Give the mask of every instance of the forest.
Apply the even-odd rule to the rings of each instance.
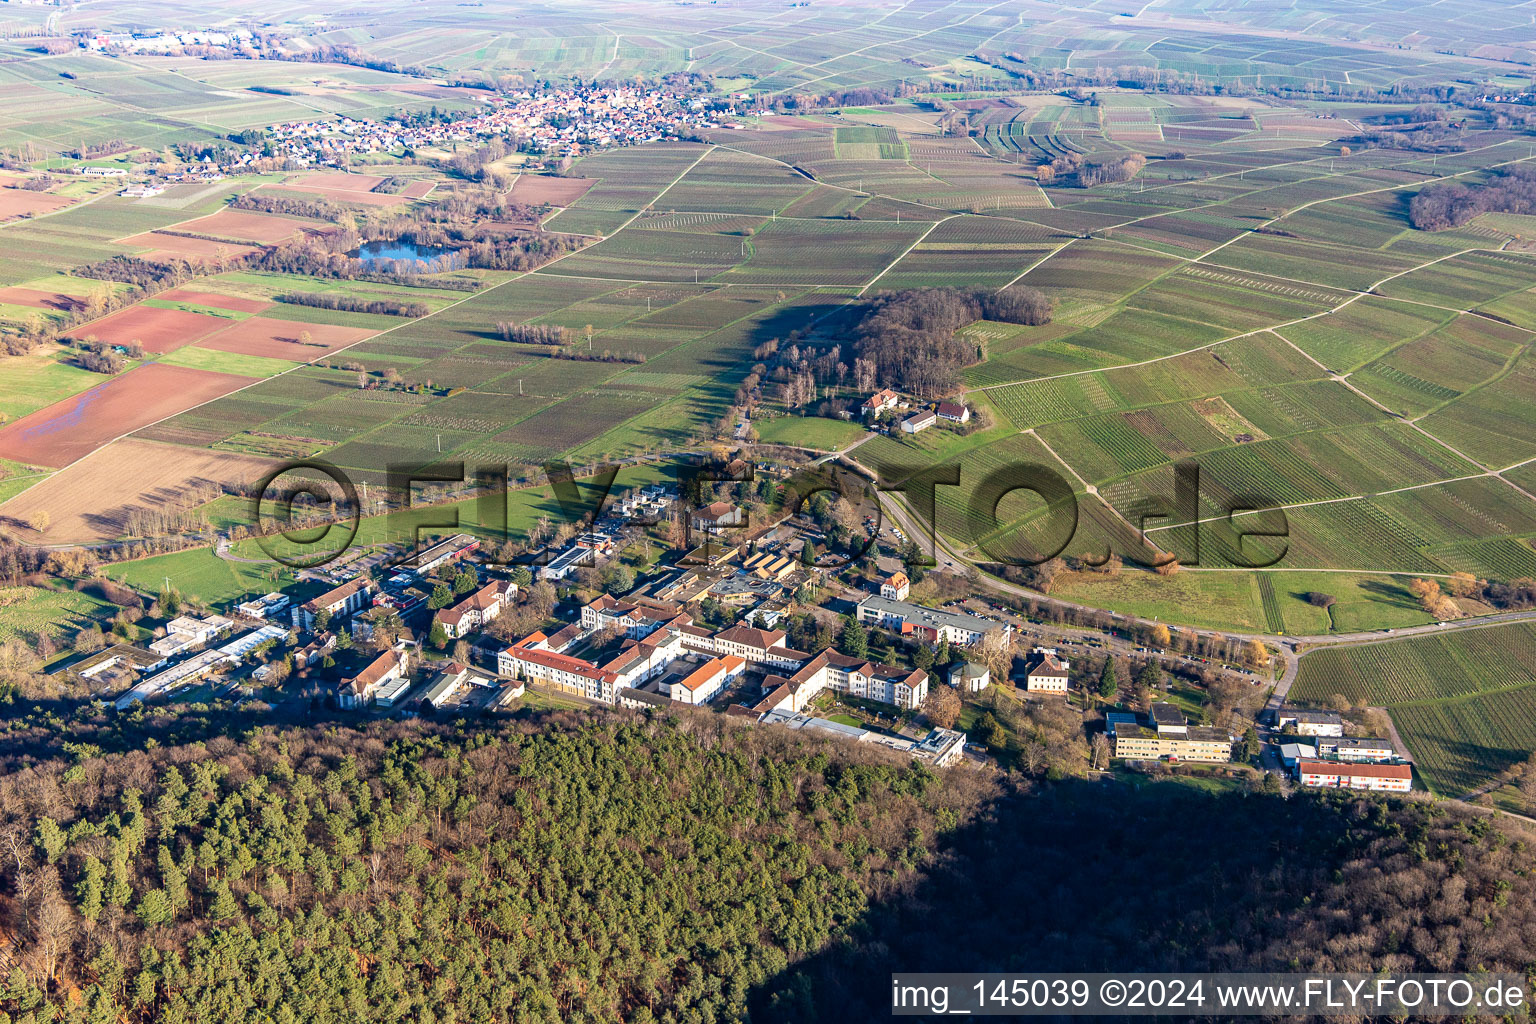
[[[1206,794],[1172,783],[1035,782],[965,766],[936,771],[895,753],[683,712],[532,713],[465,724],[381,723],[361,728],[255,729],[193,742],[144,735],[127,747],[69,743],[65,753],[13,759],[0,788],[0,1021],[638,1021],[847,1021],[884,1017],[891,970],[1116,969],[1523,970],[1536,953],[1536,863],[1526,831],[1473,809],[1419,800],[1319,794]]]
[[[1514,166],[1506,169],[1480,185],[1444,184],[1427,187],[1412,198],[1409,207],[1410,222],[1417,230],[1438,231],[1463,226],[1479,215],[1490,212],[1528,214],[1536,207],[1536,171],[1523,166]]]
[[[1051,318],[1051,303],[1040,291],[1026,286],[1014,286],[998,292],[952,288],[926,288],[883,293],[864,303],[854,330],[856,355],[874,364],[878,379],[928,399],[946,394],[958,387],[960,371],[984,357],[976,341],[956,336],[956,330],[980,319],[1031,325],[1047,324]]]

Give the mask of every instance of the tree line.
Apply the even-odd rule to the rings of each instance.
[[[300,292],[275,295],[275,301],[325,309],[413,318],[425,317],[431,310],[425,303],[417,301],[378,299],[366,299],[355,296],[329,293]]]

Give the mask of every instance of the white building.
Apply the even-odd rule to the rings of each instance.
[[[713,658],[682,679],[671,684],[670,695],[673,700],[690,705],[703,705],[719,694],[730,680],[740,675],[746,664],[745,660],[733,654],[721,657]]]
[[[887,599],[895,601],[905,601],[910,591],[910,580],[905,572],[898,571],[880,582],[880,595]]]
[[[407,674],[409,658],[405,649],[394,649],[381,653],[378,657],[355,676],[342,680],[338,687],[337,696],[338,705],[344,709],[355,709],[364,707],[374,702],[379,691],[390,683]]]
[[[262,619],[275,617],[288,609],[291,604],[290,598],[285,594],[278,592],[272,592],[260,597],[244,602],[237,606],[237,612],[242,616],[253,619]]]
[[[900,427],[901,431],[911,434],[915,434],[934,425],[937,421],[937,414],[931,410],[923,410],[902,421]]]
[[[517,590],[516,584],[503,580],[493,580],[469,595],[455,605],[438,611],[436,619],[443,624],[445,633],[452,638],[463,637],[498,617]]]
[[[583,608],[581,614],[581,626],[588,631],[600,631],[616,626],[623,629],[626,636],[637,640],[646,637],[683,612],[682,605],[642,597],[626,600],[603,594]]]
[[[221,616],[213,615],[200,620],[186,616],[179,616],[169,621],[166,625],[167,634],[185,636],[195,644],[206,644],[230,629],[233,624],[230,620]]]
[[[938,418],[948,421],[963,424],[969,422],[971,415],[969,408],[963,404],[950,402],[940,402],[937,406],[935,411]]]
[[[1057,649],[1036,646],[1026,663],[1026,691],[1064,694],[1068,691],[1069,683],[1070,660],[1059,658]]]
[[[1318,737],[1316,745],[1317,752],[1321,757],[1353,762],[1383,762],[1397,759],[1398,755],[1390,740],[1377,738],[1330,737]]]
[[[317,616],[323,611],[328,612],[333,619],[349,616],[368,606],[373,585],[366,579],[357,579],[335,588],[293,609],[293,624],[295,628],[310,630],[314,628]]]
[[[1341,716],[1337,712],[1325,711],[1314,711],[1283,708],[1276,712],[1276,726],[1282,730],[1288,725],[1294,724],[1297,735],[1317,737],[1343,737],[1343,724]]]
[[[1322,788],[1344,788],[1396,792],[1406,792],[1412,789],[1412,768],[1405,764],[1385,764],[1303,760],[1298,762],[1296,769],[1298,780],[1302,786]]]
[[[950,671],[949,680],[951,685],[965,693],[977,693],[985,689],[990,683],[990,671],[986,666],[970,662],[965,662]]]

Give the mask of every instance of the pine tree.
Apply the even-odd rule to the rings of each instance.
[[[1114,659],[1111,657],[1106,659],[1099,683],[1098,691],[1100,696],[1107,700],[1112,699],[1118,691],[1119,686],[1116,674]]]
[[[106,871],[99,859],[92,855],[87,855],[82,868],[83,876],[75,888],[78,910],[87,920],[94,923],[98,918],[104,906],[104,882]]]
[[[170,923],[173,918],[171,899],[163,889],[155,888],[146,892],[140,900],[135,910],[136,915],[148,926],[158,926]]]
[[[209,917],[216,921],[225,921],[235,918],[239,912],[239,906],[227,883],[222,879],[216,879],[213,884],[212,889],[214,896],[209,912]]]
[[[854,619],[848,617],[843,624],[839,639],[839,646],[843,653],[859,658],[867,657],[869,649],[868,634],[866,628]]]

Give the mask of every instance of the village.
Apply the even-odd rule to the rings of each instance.
[[[864,518],[875,556],[844,572],[816,565],[816,540],[848,532],[825,503],[772,523],[748,524],[738,485],[726,483],[697,503],[659,482],[620,494],[586,526],[505,566],[486,562],[479,538],[459,532],[418,549],[353,550],[326,566],[299,574],[310,596],[275,590],[218,611],[173,615],[147,646],[117,643],[55,669],[118,690],[111,704],[125,714],[159,702],[218,699],[375,717],[496,714],[538,702],[651,711],[688,709],[879,745],[937,764],[994,765],[986,721],[939,710],[946,692],[974,709],[1001,700],[1078,716],[1093,768],[1218,768],[1243,762],[1304,787],[1411,790],[1413,768],[1390,740],[1362,735],[1337,712],[1278,706],[1256,721],[1262,740],[1198,718],[1199,711],[1157,691],[1163,673],[1144,667],[1137,683],[1143,710],[1096,713],[1104,671],[1087,661],[1106,647],[1093,631],[1044,628],[1041,623],[979,600],[912,601],[913,574],[893,553],[905,535]],[[903,431],[918,416],[963,422],[965,406],[901,412],[894,392],[881,390],[863,406]],[[659,533],[685,538],[674,553],[637,574],[619,556]],[[1134,648],[1147,667],[1161,664],[1150,648]],[[748,465],[737,456],[725,467],[727,480]]]
[[[715,117],[701,95],[667,88],[607,87],[580,86],[491,95],[481,100],[487,110],[456,118],[386,121],[347,117],[289,122],[268,126],[265,135],[275,155],[289,159],[295,166],[342,163],[352,154],[390,153],[429,147],[451,149],[454,145],[494,137],[505,138],[532,152],[574,157],[605,146],[638,144],[683,135],[715,124]]]

